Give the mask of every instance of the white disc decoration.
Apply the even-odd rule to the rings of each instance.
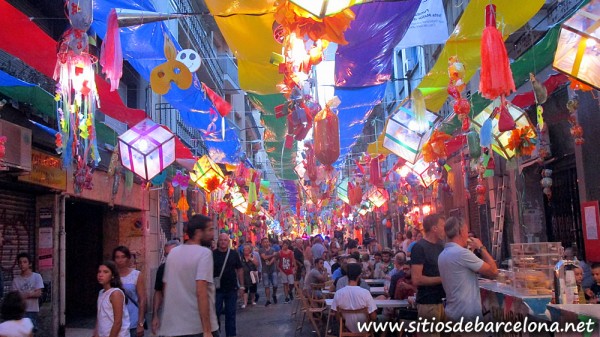
[[[194,50],[190,49],[184,49],[179,52],[176,57],[176,60],[184,64],[192,73],[197,71],[200,67],[202,62],[200,57],[198,53]]]

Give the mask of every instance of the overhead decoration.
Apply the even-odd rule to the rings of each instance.
[[[274,15],[275,19],[289,34],[294,33],[299,37],[308,36],[308,38],[314,41],[323,40],[339,44],[348,44],[344,37],[344,32],[349,28],[350,24],[355,18],[354,12],[348,8],[348,4],[342,4],[336,1],[336,5],[343,5],[341,6],[335,6],[337,10],[324,16],[315,15],[311,10],[315,5],[320,6],[321,1],[316,1],[282,0],[277,7]]]
[[[410,100],[406,100],[399,105],[397,112],[393,113],[387,122],[385,130],[385,138],[383,142],[383,146],[395,154],[411,163],[415,162],[425,142],[431,134],[433,125],[438,121],[439,116],[429,111],[425,111],[424,119],[426,123],[427,127],[423,127],[423,125],[416,121],[414,109],[414,103]]]
[[[375,207],[380,207],[384,205],[389,199],[389,194],[386,189],[374,186],[366,193],[366,199],[370,201]]]
[[[510,137],[508,141],[507,148],[514,152],[517,157],[526,156],[532,155],[535,149],[536,139],[536,134],[534,130],[529,126],[523,126],[525,127],[515,129],[511,131]]]
[[[448,155],[446,147],[446,142],[450,140],[452,136],[443,132],[435,129],[425,144],[424,144],[422,149],[423,160],[428,163],[436,162],[440,159],[446,159]]]
[[[194,72],[198,71],[202,63],[201,59],[199,55],[195,50],[189,49],[185,49],[177,52],[176,60],[184,64],[188,68],[190,72],[194,73]]]
[[[175,136],[165,128],[149,119],[145,119],[123,134],[118,137],[122,165],[145,180],[150,180],[165,169],[175,161]]]
[[[600,62],[598,56],[598,48],[600,48],[600,0],[592,0],[561,25],[560,36],[553,63],[554,68],[573,77],[586,84],[600,91]]]
[[[355,13],[355,18],[344,36],[348,44],[338,46],[335,65],[335,85],[347,88],[354,88],[384,84],[391,78],[393,62],[393,51],[397,44],[402,40],[414,17],[421,2],[420,0],[410,0],[406,1],[394,1],[365,3],[352,9]]]
[[[498,112],[499,102],[495,101],[490,104],[478,114],[472,118],[472,129],[480,133],[482,147],[490,147],[494,151],[506,159],[511,160],[515,155],[515,151],[508,148],[509,139],[511,135],[511,131],[499,131],[499,117]],[[507,110],[515,124],[517,129],[527,127],[534,131],[534,126],[529,119],[526,112],[513,104],[507,102]],[[483,137],[490,137],[484,141]],[[488,127],[488,130],[482,130]]]
[[[217,111],[221,117],[226,117],[230,113],[232,108],[230,103],[218,95],[210,88],[204,83],[202,83],[202,88]]]
[[[567,103],[566,107],[569,112],[569,116],[568,120],[571,126],[570,131],[576,145],[581,145],[584,143],[583,132],[583,128],[579,125],[577,117],[577,113],[579,105],[578,99],[576,97],[572,97]]]
[[[479,86],[479,90],[484,98],[494,99],[500,96],[507,96],[515,90],[515,87],[506,49],[502,35],[496,27],[496,6],[492,4],[486,6],[485,11],[485,26],[482,37],[481,46],[481,68]]]
[[[552,190],[551,188],[553,184],[552,175],[553,170],[547,169],[543,169],[542,172],[542,178],[540,182],[540,185],[541,183],[543,190],[543,192],[549,200],[552,196]]]
[[[93,161],[94,165],[98,164],[100,157],[97,149],[94,119],[95,111],[99,104],[96,88],[94,64],[97,62],[97,58],[89,53],[88,37],[87,32],[93,20],[92,1],[70,1],[65,2],[66,14],[72,26],[62,36],[59,42],[57,59],[53,78],[58,81],[57,88],[57,93],[60,98],[58,113],[59,130],[62,136],[62,151],[63,167],[68,168],[76,161],[78,169],[85,170],[89,162]]]
[[[335,97],[327,103],[324,109],[319,112],[314,118],[313,131],[315,156],[320,162],[331,170],[332,169],[331,165],[336,162],[340,154],[340,133],[338,116],[331,110],[338,107],[340,103],[339,98]]]
[[[485,7],[491,2],[483,0],[469,1],[454,30],[445,44],[435,64],[418,86],[424,94],[428,110],[436,112],[441,110],[448,96],[447,89],[449,81],[447,74],[448,66],[447,60],[452,56],[457,56],[465,68],[464,82],[468,82],[481,65],[481,52],[482,30],[484,23],[481,16],[485,11]],[[501,32],[504,39],[527,23],[540,9],[545,2],[544,0],[521,1],[517,0],[508,0],[495,3],[497,13],[502,13],[502,28]]]
[[[449,58],[448,65],[448,73],[450,80],[448,87],[448,94],[454,99],[453,110],[454,112],[462,123],[462,131],[464,132],[468,131],[470,126],[469,115],[471,108],[469,100],[465,98],[463,98],[461,92],[466,88],[466,82],[464,81],[465,73],[464,65],[460,62],[457,56],[453,56]]]
[[[421,1],[417,11],[406,33],[400,42],[396,47],[397,50],[418,46],[437,44],[444,44],[448,38],[448,27],[443,0],[428,0],[426,1]]]
[[[224,174],[218,165],[213,162],[209,156],[205,155],[201,157],[196,162],[192,171],[190,171],[190,179],[197,185],[209,193],[214,191],[222,184],[225,179]]]
[[[192,84],[192,74],[186,65],[176,60],[177,54],[176,48],[168,35],[164,33],[164,55],[167,60],[165,63],[160,64],[153,69],[150,75],[150,82],[152,90],[159,95],[164,95],[170,91],[172,82],[179,88],[184,90],[189,88]]]
[[[417,162],[413,164],[408,162],[404,165],[411,170],[413,174],[415,174],[418,179],[418,181],[423,187],[428,187],[435,181],[435,177],[430,173],[430,168],[431,164],[427,163],[421,157]],[[412,180],[409,177],[408,180]]]

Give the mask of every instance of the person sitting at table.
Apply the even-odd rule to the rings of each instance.
[[[342,277],[345,270],[341,267],[344,267],[347,262],[346,263],[347,256],[339,256],[338,259],[339,267],[338,267],[334,269],[332,265],[332,278],[334,281],[334,282],[341,277]]]
[[[372,272],[370,268],[370,256],[367,254],[363,254],[361,258],[362,271],[361,278],[364,279],[368,279],[372,278]]]
[[[393,269],[393,263],[391,260],[391,251],[388,249],[386,249],[381,253],[382,259],[381,263],[378,264],[374,272],[374,278],[378,278],[381,279],[385,278],[388,273]]]
[[[334,311],[341,309],[346,310],[357,310],[366,308],[371,321],[376,321],[377,317],[377,307],[374,300],[369,291],[358,286],[360,279],[360,275],[362,271],[360,264],[352,263],[347,266],[347,269],[349,284],[335,293],[332,303],[331,308]],[[358,323],[363,323],[367,321],[367,317],[362,314],[344,314],[345,326],[350,332],[358,333]]]
[[[372,238],[370,242],[369,241],[368,249],[370,254],[374,254],[378,252],[382,252],[382,248],[381,244],[379,244],[376,238]]]
[[[322,298],[322,294],[320,292],[313,294],[312,285],[315,284],[324,283],[327,279],[327,275],[326,271],[324,267],[324,262],[322,258],[317,258],[314,262],[314,267],[305,277],[304,291],[307,297],[311,297]]]
[[[374,277],[374,273],[377,268],[379,263],[381,263],[382,257],[381,253],[377,253],[373,255],[373,261],[370,261],[369,264],[370,271],[371,277]]]
[[[355,260],[351,258],[347,260],[347,263],[345,267],[346,269],[345,275],[339,278],[335,283],[335,291],[337,291],[341,289],[349,284],[349,278],[347,274],[348,266],[351,264],[356,264],[360,266],[361,266],[361,272],[362,270],[362,266]],[[370,286],[361,278],[359,284],[361,288],[363,288],[369,291],[370,291]]]
[[[394,261],[395,270],[399,270],[391,278],[390,282],[390,286],[388,291],[388,295],[390,299],[402,300],[406,299],[410,296],[413,296],[416,292],[416,287],[412,284],[410,272],[410,266],[406,264],[406,254],[402,252],[396,254]]]

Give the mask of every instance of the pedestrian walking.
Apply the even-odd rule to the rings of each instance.
[[[160,314],[164,297],[164,284],[163,280],[164,276],[165,262],[163,262],[158,268],[157,270],[154,288],[153,302],[152,319],[152,333],[156,335],[157,334]],[[179,246],[180,242],[177,240],[171,240],[166,243],[165,244],[163,252],[165,258],[169,256],[170,251],[175,247]]]
[[[140,277],[140,271],[131,267],[131,261],[132,255],[128,247],[124,246],[118,246],[113,251],[112,258],[117,267],[123,288],[124,293],[127,298],[127,309],[129,314],[130,322],[130,337],[144,337],[146,305],[146,295],[144,278]]]
[[[266,301],[265,306],[269,306],[271,303],[270,299],[272,294],[273,303],[277,304],[277,289],[278,285],[277,264],[277,253],[271,248],[269,238],[263,238],[261,242],[262,247],[259,251],[261,257],[262,267],[262,271],[263,285],[265,288]],[[271,295],[271,287],[273,291]]]
[[[130,336],[130,323],[129,314],[126,305],[127,301],[124,293],[116,264],[111,261],[107,261],[99,266],[97,274],[97,281],[102,286],[102,290],[100,290],[97,302],[97,316],[96,325],[93,337],[126,337]]]
[[[244,271],[244,287],[246,288],[243,294],[242,309],[246,307],[246,305],[256,305],[255,296],[257,289],[257,285],[259,281],[259,277],[258,268],[260,259],[255,257],[252,252],[253,248],[250,244],[245,244],[243,248],[242,262],[242,266]]]
[[[214,263],[213,274],[220,281],[215,281],[216,291],[216,316],[221,328],[220,319],[221,314],[225,313],[225,331],[227,337],[233,337],[237,335],[236,330],[236,310],[239,291],[242,295],[245,291],[244,272],[240,257],[236,250],[231,249],[229,235],[225,233],[221,233],[218,238],[217,249],[213,251],[213,259]]]
[[[293,296],[294,275],[295,271],[295,260],[294,253],[289,248],[291,244],[289,240],[284,240],[282,244],[282,249],[279,254],[279,262],[278,267],[283,285],[285,298],[284,303],[289,303]]]

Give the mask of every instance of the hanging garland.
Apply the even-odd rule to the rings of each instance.
[[[508,143],[507,148],[508,148],[516,153],[517,157],[524,156],[530,156],[535,149],[536,139],[536,135],[534,130],[530,126],[527,126],[513,130],[512,131]]]

